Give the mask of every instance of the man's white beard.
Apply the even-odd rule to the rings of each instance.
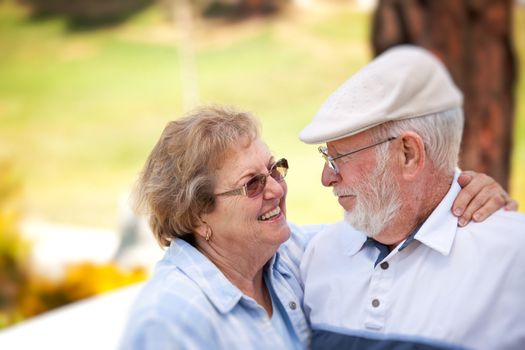
[[[387,170],[386,153],[384,158],[378,155],[378,166],[371,176],[362,180],[360,184],[352,188],[342,189],[333,189],[335,194],[355,194],[355,206],[351,212],[345,211],[345,220],[355,228],[373,238],[377,236],[391,220],[395,217],[398,212],[400,207],[399,192],[399,187],[393,176]]]

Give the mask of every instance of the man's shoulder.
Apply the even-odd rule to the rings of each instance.
[[[525,214],[515,211],[509,211],[502,209],[501,209],[494,213],[494,218],[493,219],[497,221],[505,221],[503,222],[513,223],[517,225],[522,225],[519,227],[523,227],[524,224],[525,226]]]
[[[288,241],[281,245],[279,251],[283,260],[286,261],[291,261],[291,266],[298,267],[303,259],[306,252],[312,252],[312,250],[325,249],[330,249],[329,246],[331,245],[335,238],[334,236],[340,236],[347,237],[352,235],[350,231],[355,230],[350,225],[343,221],[330,224],[304,225],[300,226],[290,223],[291,235]]]
[[[459,245],[466,244],[476,246],[480,254],[504,254],[508,256],[515,256],[525,263],[525,255],[521,253],[525,245],[525,215],[517,212],[512,212],[499,210],[482,222],[477,223],[472,222],[462,228],[458,228],[458,232],[455,239]]]
[[[507,211],[501,209],[494,213],[484,221],[478,223],[472,222],[463,228],[464,230],[482,234],[493,235],[491,234],[510,236],[509,238],[513,238],[521,240],[525,240],[525,215],[519,212]]]
[[[291,232],[291,237],[303,237],[314,236],[325,229],[327,227],[331,225],[332,224],[316,224],[298,225],[292,222],[288,222]]]
[[[288,225],[290,229],[290,238],[285,242],[281,246],[279,250],[282,253],[287,254],[298,255],[296,254],[302,255],[305,249],[314,237],[315,237],[326,228],[330,224],[320,224],[298,225],[288,221]]]
[[[350,224],[343,220],[332,224],[326,225],[310,242],[305,252],[305,256],[307,259],[311,259],[315,256],[325,258],[333,257],[336,254],[345,254],[346,252],[358,250],[366,239],[366,235],[352,227]]]
[[[323,242],[327,243],[337,239],[341,237],[349,237],[354,234],[362,235],[362,233],[358,231],[348,223],[343,220],[335,223],[329,224],[324,225],[314,238],[311,243],[317,245]]]

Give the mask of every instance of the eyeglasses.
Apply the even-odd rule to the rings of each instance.
[[[265,187],[267,181],[267,177],[270,176],[278,182],[282,182],[287,174],[288,168],[288,163],[286,159],[282,158],[272,165],[272,166],[267,174],[260,174],[253,177],[249,180],[242,187],[225,192],[214,195],[218,196],[222,196],[243,195],[252,198],[257,196],[262,193]]]
[[[321,154],[325,160],[330,166],[333,171],[337,174],[339,174],[339,169],[335,161],[338,159],[351,155],[356,153],[376,146],[396,139],[398,137],[389,137],[389,138],[374,144],[361,148],[345,154],[339,155],[335,157],[330,157],[332,156],[328,155],[327,147],[321,145],[318,149]]]

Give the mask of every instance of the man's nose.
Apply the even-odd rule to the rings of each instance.
[[[328,165],[328,162],[325,162],[324,168],[323,168],[321,181],[324,186],[329,187],[333,186],[335,184],[339,181],[340,177],[340,175],[336,174],[334,170]]]

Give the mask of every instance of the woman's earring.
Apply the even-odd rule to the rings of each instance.
[[[206,226],[206,230],[205,239],[208,243],[213,234],[211,227],[204,221],[203,222]]]

